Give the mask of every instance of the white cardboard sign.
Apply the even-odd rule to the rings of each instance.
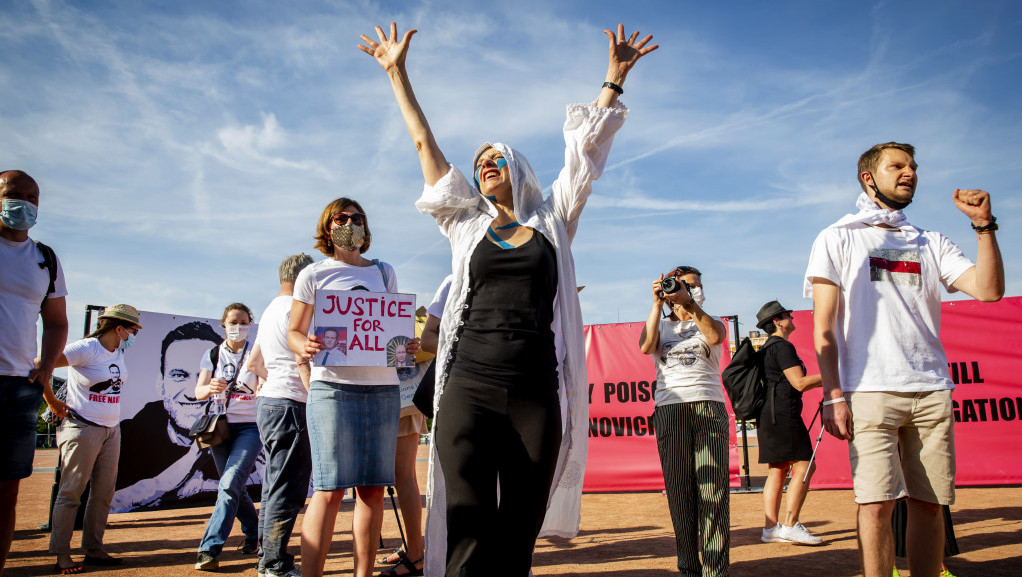
[[[325,348],[311,360],[318,366],[357,366],[406,367],[414,365],[414,356],[407,353],[406,345],[415,335],[415,294],[376,293],[364,291],[316,290],[315,333]]]

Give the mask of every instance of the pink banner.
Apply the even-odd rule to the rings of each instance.
[[[648,419],[654,411],[653,392],[656,385],[656,374],[653,357],[640,353],[638,343],[643,323],[624,323],[620,324],[585,326],[585,332],[589,381],[590,418],[589,451],[583,490],[592,492],[661,490],[664,486],[654,432],[649,428]],[[735,440],[735,428],[731,426],[730,474],[732,486],[739,486],[739,458]],[[729,346],[726,340],[721,360],[722,367],[730,360]]]
[[[942,337],[956,389],[953,394],[956,425],[957,485],[1022,484],[1022,297],[1010,297],[998,303],[959,301],[942,303]],[[589,455],[584,486],[585,491],[635,491],[663,489],[663,481],[655,440],[646,420],[652,414],[655,371],[652,357],[639,353],[638,342],[643,323],[585,326],[590,394],[590,422]],[[824,434],[817,456],[818,469],[812,482],[814,488],[851,488],[851,480],[846,443]],[[797,311],[793,315],[797,329],[790,337],[810,373],[818,372],[814,349],[811,311]],[[821,393],[818,388],[805,394],[803,418],[808,425],[816,414]],[[731,486],[739,486],[739,453],[731,426]],[[818,417],[810,432],[814,442],[821,428]],[[720,366],[722,370],[730,362],[727,343]]]

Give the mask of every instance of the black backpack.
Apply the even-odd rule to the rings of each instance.
[[[37,247],[42,254],[43,262],[38,263],[40,269],[47,270],[49,278],[49,285],[39,308],[42,309],[42,306],[49,297],[49,295],[55,291],[55,281],[57,277],[57,262],[55,254],[52,248],[38,241],[34,241]]]
[[[773,385],[766,381],[764,365],[764,351],[778,341],[768,342],[758,352],[754,348],[750,340],[747,336],[740,343],[729,364],[722,374],[723,385],[730,399],[737,420],[745,421],[758,419],[768,397],[773,401]],[[773,402],[771,402],[771,423],[775,422]]]

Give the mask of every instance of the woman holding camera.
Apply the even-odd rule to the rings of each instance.
[[[757,315],[757,327],[771,335],[761,347],[768,393],[768,398],[757,421],[757,431],[759,446],[759,463],[769,463],[768,475],[764,487],[765,525],[761,537],[762,542],[790,542],[807,545],[819,545],[823,540],[808,531],[799,521],[799,516],[808,491],[809,482],[815,470],[815,464],[810,468],[812,449],[809,433],[802,418],[802,395],[805,391],[822,386],[821,375],[806,375],[806,369],[789,338],[795,327],[790,310],[785,308],[776,300],[763,305]],[[787,511],[782,524],[779,518],[781,496],[789,470],[792,478],[787,490]]]
[[[373,56],[387,73],[407,127],[417,149],[426,186],[416,208],[433,216],[452,246],[454,280],[441,322],[435,398],[434,443],[430,458],[432,478],[426,536],[427,569],[431,575],[528,575],[540,527],[552,534],[571,536],[577,532],[588,420],[582,323],[570,246],[593,181],[601,175],[614,135],[625,119],[626,108],[617,101],[628,72],[641,57],[657,47],[647,45],[652,37],[625,36],[623,26],[609,36],[607,81],[594,105],[570,105],[564,129],[566,144],[565,165],[546,200],[535,172],[521,153],[502,143],[485,143],[473,156],[471,180],[450,165],[441,151],[411,89],[404,63],[413,29],[400,38],[393,22],[388,35],[376,26],[378,42],[363,35],[360,49]]]
[[[367,577],[372,574],[384,513],[384,488],[395,483],[394,465],[400,410],[399,379],[395,367],[318,366],[313,362],[307,406],[307,417],[311,449],[314,492],[304,517],[302,529],[302,574],[306,577],[321,577],[332,538],[337,512],[346,489],[355,488],[356,501],[352,529],[356,577]],[[318,221],[315,247],[328,257],[303,269],[296,280],[288,333],[289,348],[308,362],[324,349],[321,339],[312,332],[317,290],[366,290],[376,293],[398,292],[395,270],[388,264],[363,257],[370,247],[371,235],[366,215],[359,202],[346,198],[338,198],[326,206]],[[418,338],[407,342],[407,353],[414,355],[418,350]]]
[[[220,478],[216,502],[199,548],[195,570],[216,571],[219,567],[218,559],[237,516],[246,539],[240,551],[246,554],[256,553],[258,549],[258,516],[245,485],[262,447],[256,421],[256,401],[257,377],[245,368],[251,350],[247,339],[250,325],[253,321],[251,310],[243,303],[231,303],[225,309],[220,323],[227,333],[224,342],[204,353],[200,360],[198,380],[195,389],[195,399],[201,400],[210,398],[210,410],[215,413],[226,414],[230,435],[229,439],[210,448]]]
[[[83,522],[82,545],[85,550],[84,565],[119,566],[121,559],[112,557],[104,550],[103,539],[114,490],[121,442],[119,423],[120,419],[120,394],[127,378],[124,353],[133,343],[140,328],[138,311],[125,303],[106,307],[99,318],[96,330],[84,339],[67,344],[57,361],[56,367],[69,367],[66,388],[66,401],[61,401],[50,395],[46,395],[46,402],[52,412],[62,420],[57,431],[61,469],[60,482],[52,513],[50,552],[58,556],[54,570],[66,575],[81,573],[84,567],[71,558],[71,541],[81,496],[90,480],[91,488]]]
[[[654,356],[657,370],[657,384],[653,419],[670,512],[675,532],[679,571],[684,575],[720,576],[729,574],[729,525],[728,464],[729,423],[720,377],[719,360],[726,331],[722,321],[704,312],[701,273],[694,267],[680,266],[652,282],[653,306],[640,335],[640,351]],[[661,319],[664,305],[669,307],[670,315]]]

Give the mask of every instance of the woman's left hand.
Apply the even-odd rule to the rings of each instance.
[[[420,352],[421,348],[421,339],[417,337],[412,339],[408,342],[406,346],[406,350],[408,354],[413,356]]]
[[[609,55],[607,77],[607,81],[620,85],[624,82],[625,78],[630,70],[641,57],[657,49],[658,45],[646,46],[652,39],[652,35],[648,35],[637,42],[639,31],[634,31],[629,38],[624,36],[624,25],[619,23],[616,34],[610,30],[603,30],[609,40]]]

